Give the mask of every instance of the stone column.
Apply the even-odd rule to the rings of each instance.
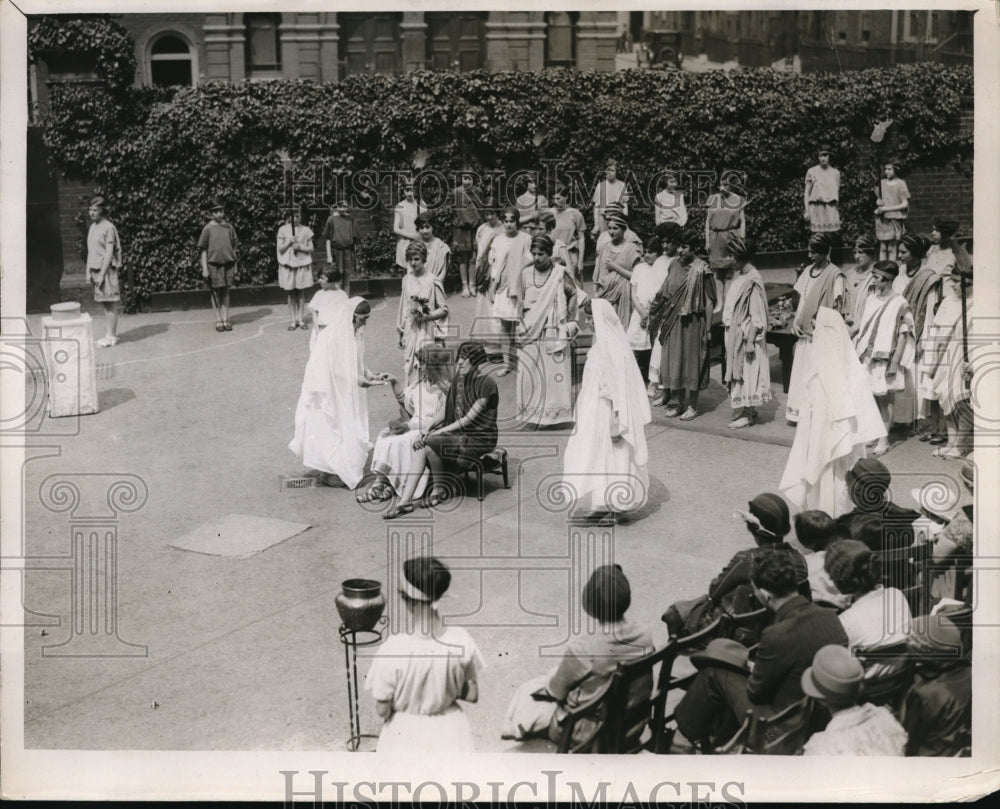
[[[423,12],[404,12],[400,27],[402,38],[402,72],[408,72],[426,69],[427,64],[426,47],[426,25]]]
[[[319,82],[337,82],[340,77],[339,54],[339,27],[336,13],[324,13],[320,15],[321,20],[318,34],[319,40]]]
[[[486,43],[487,49],[486,70],[530,70],[535,71],[544,69],[545,25],[543,12],[490,12],[486,27]]]
[[[581,70],[593,70],[603,72],[613,72],[615,68],[615,60],[617,37],[617,20],[615,12],[581,12],[577,27],[577,47],[576,67]]]

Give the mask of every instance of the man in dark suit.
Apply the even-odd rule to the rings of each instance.
[[[847,637],[835,612],[816,605],[797,593],[797,573],[789,554],[776,550],[763,550],[754,557],[751,579],[757,599],[774,613],[774,622],[763,631],[755,660],[741,677],[730,664],[716,666],[702,654],[699,661],[701,670],[674,712],[679,730],[690,741],[698,743],[709,740],[716,744],[724,742],[735,732],[747,710],[754,708],[763,715],[772,715],[803,698],[801,676],[819,649],[828,644],[847,645]]]

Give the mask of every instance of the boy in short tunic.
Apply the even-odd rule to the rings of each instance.
[[[216,326],[216,331],[231,331],[232,327],[228,319],[230,301],[229,288],[234,282],[239,243],[236,231],[230,223],[224,221],[225,215],[224,205],[219,199],[212,202],[212,220],[204,228],[198,240],[201,260],[203,277],[208,280],[212,289],[213,303],[218,299],[218,320]]]
[[[118,269],[122,264],[121,248],[118,234],[114,225],[105,218],[106,208],[103,197],[98,196],[93,198],[89,207],[89,214],[92,221],[87,238],[87,258],[88,276],[94,286],[94,300],[102,304],[105,311],[107,335],[95,343],[99,347],[109,347],[117,344],[117,313],[115,304],[120,300]]]

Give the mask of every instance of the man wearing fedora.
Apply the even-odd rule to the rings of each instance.
[[[971,744],[971,703],[972,697],[971,666],[963,647],[961,634],[955,624],[943,614],[917,617],[911,626],[906,645],[915,663],[914,683],[904,699],[900,713],[901,722],[908,735],[906,756],[955,756],[963,753]]]
[[[800,679],[817,651],[824,646],[834,644],[846,647],[847,637],[835,611],[815,605],[798,593],[798,578],[795,566],[788,554],[777,550],[764,550],[753,559],[751,580],[758,601],[774,613],[774,622],[764,629],[753,664],[747,663],[747,675],[743,678],[729,676],[738,660],[735,647],[716,643],[710,655],[711,643],[702,655],[692,655],[692,662],[701,669],[691,686],[675,709],[675,717],[679,730],[687,739],[697,743],[710,738],[715,743],[724,742],[734,733],[747,710],[752,708],[768,717],[804,698]],[[717,659],[723,666],[715,665]]]
[[[873,516],[880,522],[880,531],[867,530],[864,540],[875,553],[913,545],[915,533],[913,523],[920,518],[920,514],[913,510],[895,505],[889,498],[891,475],[887,467],[875,458],[865,458],[857,461],[846,475],[846,481],[854,509],[836,518],[838,537],[860,539],[863,525],[870,522]]]
[[[831,719],[824,731],[815,734],[805,743],[803,755],[860,755],[903,756],[908,735],[887,707],[858,703],[865,672],[861,663],[844,647],[837,645],[827,645],[817,651],[810,666],[801,675],[801,686],[804,693],[824,703],[831,713]]]

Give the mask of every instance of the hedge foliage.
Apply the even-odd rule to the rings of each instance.
[[[112,92],[124,90],[133,83],[136,69],[135,49],[128,31],[112,20],[101,14],[77,17],[45,16],[32,26],[28,36],[29,59],[33,60],[46,53],[57,52],[61,54],[93,57],[98,73]]]
[[[132,296],[201,286],[195,242],[206,219],[206,200],[219,193],[229,200],[228,213],[244,243],[239,283],[267,283],[276,277],[274,238],[283,186],[282,150],[301,168],[310,164],[330,177],[369,170],[456,171],[466,164],[481,172],[541,169],[544,161],[558,160],[561,174],[577,182],[573,192],[581,203],[589,200],[601,165],[616,156],[633,190],[648,203],[638,206],[631,226],[643,236],[651,229],[650,180],[662,169],[736,171],[743,173],[749,198],[747,228],[762,250],[800,248],[803,240],[802,181],[821,143],[829,144],[842,175],[841,213],[847,233],[870,229],[879,160],[892,156],[904,167],[947,164],[971,157],[971,133],[958,127],[964,97],[972,94],[972,69],[925,63],[839,74],[781,74],[766,69],[722,72],[630,71],[602,74],[557,69],[538,73],[420,72],[397,76],[351,76],[336,84],[278,81],[108,93],[72,86],[54,87],[44,137],[60,169],[74,177],[94,179],[108,199],[136,280]],[[391,274],[391,211],[396,200],[383,187],[371,213],[382,234],[367,237],[361,253],[367,274]],[[869,137],[875,122],[888,116],[895,122],[875,151]],[[435,212],[439,235],[448,238],[450,211],[446,198]],[[692,227],[703,227],[704,212],[692,204],[688,188]],[[316,210],[311,224],[318,233],[326,214]]]

